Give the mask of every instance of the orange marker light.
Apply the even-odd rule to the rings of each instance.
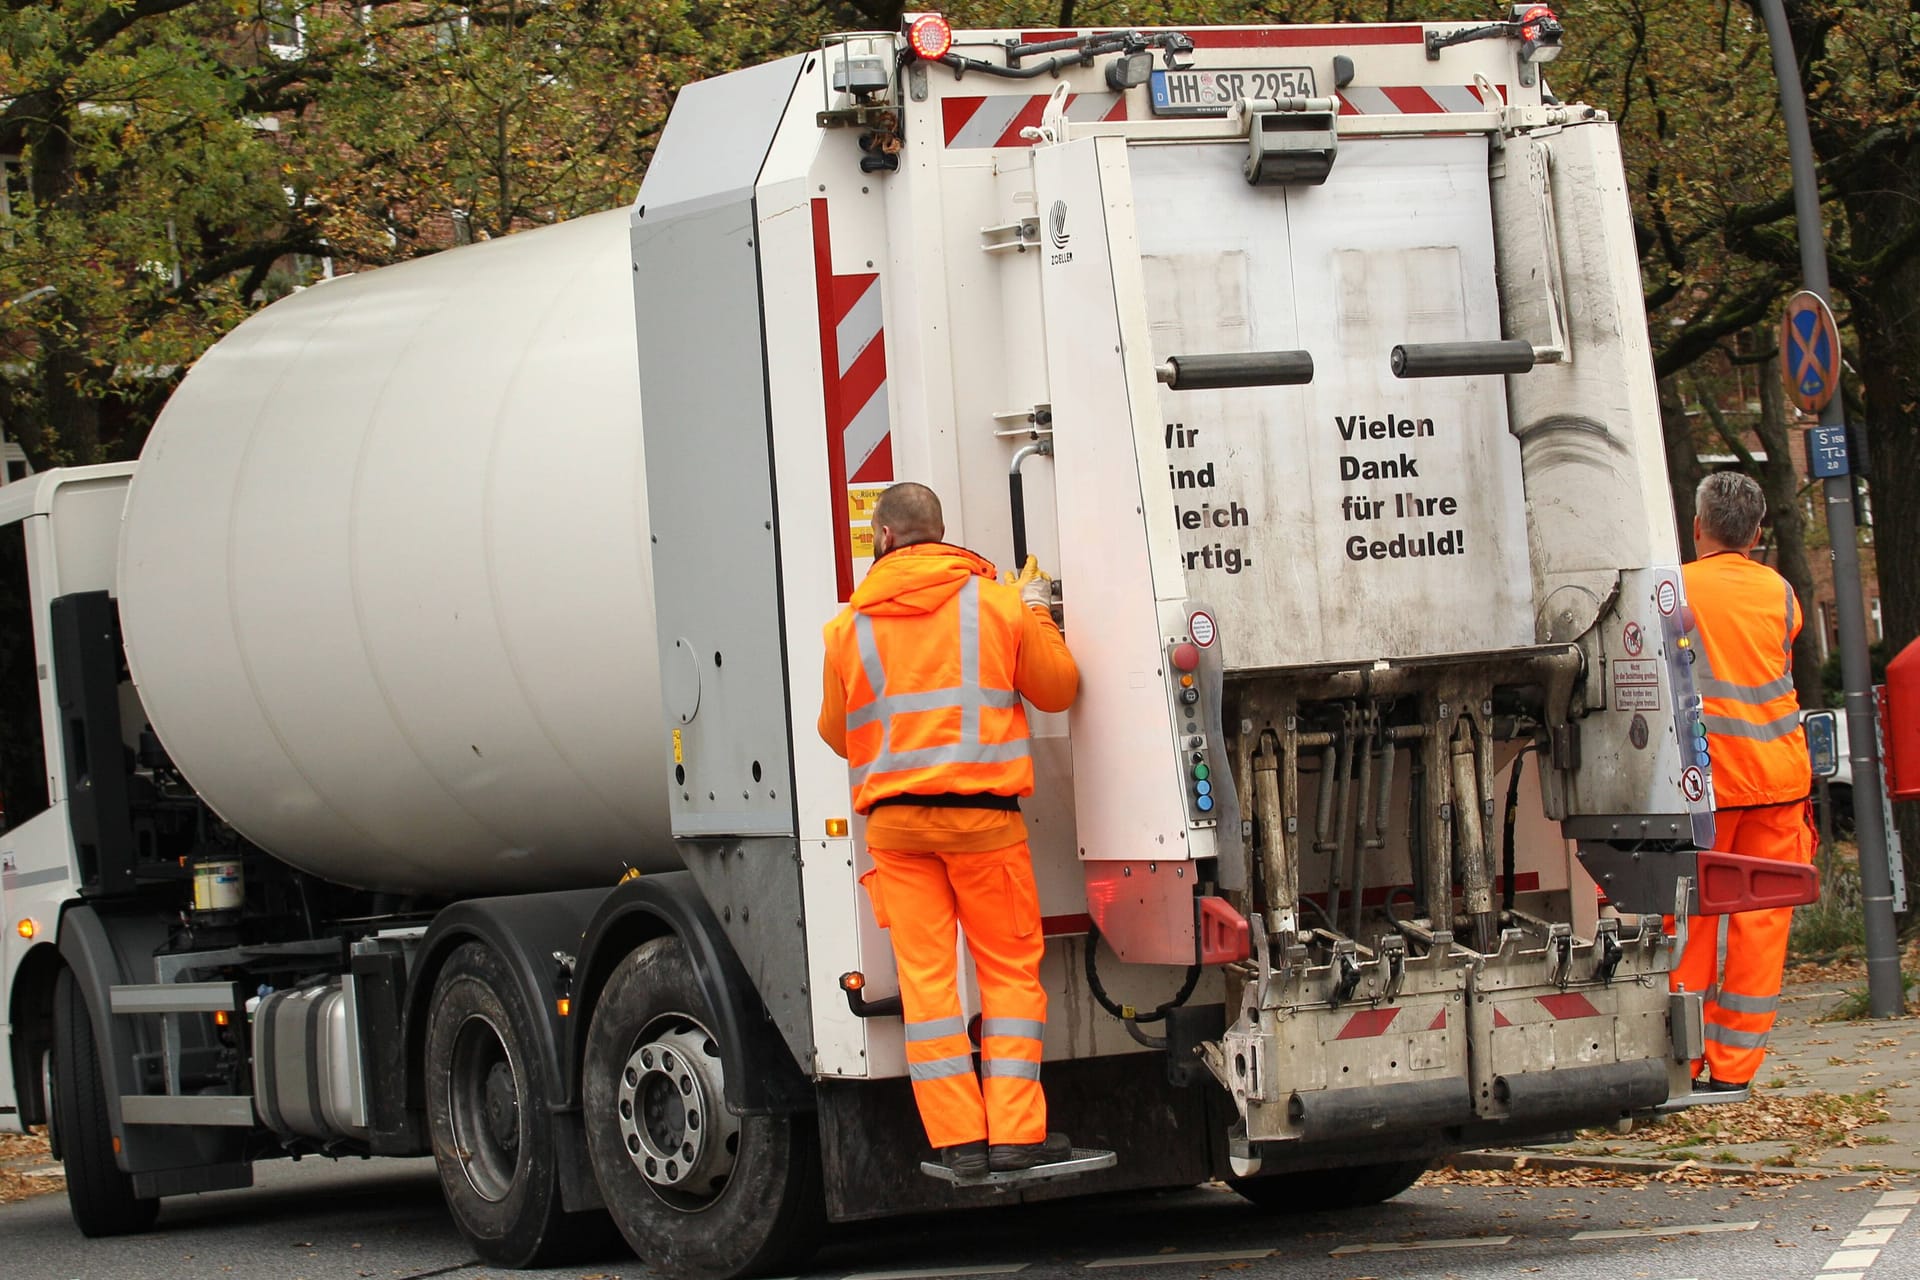
[[[219,1010],[214,1012],[213,1016],[216,1026],[223,1027],[229,1026],[231,1021],[231,1015],[229,1011]]]
[[[571,1002],[569,997],[560,997],[556,999],[556,1007],[558,1015],[563,1018],[569,1017],[571,1012]]]
[[[37,934],[38,930],[36,922],[30,918],[23,918],[18,921],[17,932],[23,939],[32,940]]]
[[[845,837],[849,831],[849,821],[844,818],[830,818],[825,820],[825,830],[827,837]]]
[[[953,33],[950,23],[944,16],[937,14],[924,14],[914,20],[909,29],[908,35],[909,43],[914,53],[923,60],[938,60],[946,56],[952,47]]]
[[[852,971],[841,976],[840,985],[844,990],[856,992],[864,988],[864,974],[858,971]]]

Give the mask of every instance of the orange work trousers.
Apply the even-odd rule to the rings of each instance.
[[[1724,967],[1718,967],[1719,916],[1690,917],[1685,951],[1669,978],[1671,988],[1705,993],[1705,1061],[1715,1080],[1732,1084],[1750,1083],[1758,1072],[1778,1007],[1792,916],[1790,906],[1727,915],[1728,931]],[[1776,805],[1716,811],[1716,848],[1726,852],[1804,864],[1812,862],[1817,844],[1810,800]]]
[[[929,1142],[937,1149],[985,1139],[994,1144],[1037,1144],[1046,1138],[1046,1105],[1039,1078],[1047,1000],[1038,974],[1044,950],[1037,891],[1026,842],[988,852],[870,851],[875,869],[863,877],[880,926],[889,930],[899,976],[906,1035],[906,1054],[913,1091]],[[959,997],[956,924],[963,929],[974,964],[981,1002],[981,1067],[976,1077],[967,1025]]]

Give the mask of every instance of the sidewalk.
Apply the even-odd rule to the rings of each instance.
[[[1748,1102],[1697,1107],[1636,1128],[1626,1137],[1599,1130],[1584,1131],[1568,1142],[1487,1154],[1492,1157],[1605,1164],[1615,1161],[1690,1161],[1727,1170],[1920,1172],[1920,1017],[1876,1021],[1824,1022],[1817,1020],[1840,1004],[1853,985],[1831,982],[1792,983],[1791,970],[1766,1060]]]

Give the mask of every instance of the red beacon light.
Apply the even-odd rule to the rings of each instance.
[[[942,14],[921,14],[912,21],[908,29],[908,42],[914,54],[922,60],[937,61],[947,56],[953,45],[953,31],[950,23]]]

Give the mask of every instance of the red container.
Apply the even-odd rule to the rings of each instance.
[[[1883,731],[1885,739],[1885,772],[1890,797],[1895,801],[1920,799],[1920,640],[1915,640],[1894,657],[1887,667],[1883,708]]]

